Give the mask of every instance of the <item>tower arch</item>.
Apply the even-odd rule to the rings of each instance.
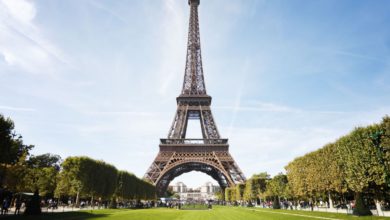
[[[156,182],[157,192],[159,196],[163,196],[164,193],[167,189],[172,180],[173,180],[177,177],[181,176],[182,174],[194,171],[198,171],[206,174],[213,178],[219,185],[223,190],[228,187],[235,185],[230,179],[227,173],[217,167],[213,164],[202,162],[192,161],[194,162],[185,162],[177,163],[169,169],[162,173],[160,177]]]

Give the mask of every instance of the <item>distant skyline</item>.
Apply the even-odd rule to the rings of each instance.
[[[176,109],[176,97],[180,94],[184,72],[189,14],[188,0],[138,0],[130,1],[70,0],[66,1],[54,0],[31,1],[27,0],[0,0],[0,113],[14,120],[17,132],[22,134],[26,144],[35,144],[33,154],[51,153],[60,155],[64,159],[69,156],[83,155],[102,160],[142,177],[158,152],[159,139],[166,137]],[[202,55],[207,92],[213,97],[212,110],[222,137],[229,138],[230,152],[246,176],[266,171],[273,175],[284,171],[284,166],[296,157],[317,149],[357,127],[379,122],[390,110],[390,2],[385,0],[372,1],[350,0],[287,1],[269,0],[201,0],[199,8]],[[212,178],[197,172],[191,172],[174,179],[172,183],[183,181],[189,187],[198,187]]]

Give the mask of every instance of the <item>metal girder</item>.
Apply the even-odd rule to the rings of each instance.
[[[182,94],[193,95],[202,95],[206,94],[206,90],[204,80],[201,54],[200,37],[199,29],[198,8],[198,4],[190,4],[190,16],[188,36],[187,51],[187,56],[186,61],[184,81],[183,83]]]
[[[162,196],[171,181],[178,176],[184,173],[192,171],[198,171],[203,172],[209,175],[217,181],[223,189],[245,181],[244,175],[228,151],[228,139],[221,139],[219,132],[210,108],[212,97],[207,95],[204,80],[201,54],[199,28],[198,13],[199,0],[189,0],[190,10],[190,17],[188,37],[187,54],[184,79],[182,91],[179,97],[177,97],[177,108],[175,116],[168,134],[167,139],[161,139],[160,150],[157,156],[143,177],[157,186],[158,195]],[[187,126],[190,119],[196,119],[200,120],[203,138],[201,139],[186,139]]]

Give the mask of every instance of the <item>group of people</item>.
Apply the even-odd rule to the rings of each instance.
[[[7,215],[11,206],[11,202],[6,197],[2,202],[1,206],[1,210],[0,214],[3,215]],[[24,204],[20,199],[16,199],[14,202],[15,208],[14,214],[20,214],[20,210],[23,204]]]
[[[58,204],[56,200],[54,199],[49,199],[47,202],[47,207],[50,208],[54,209],[58,209]],[[45,205],[44,201],[42,201],[41,204],[41,206]]]

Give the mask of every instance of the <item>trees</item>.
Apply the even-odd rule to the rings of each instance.
[[[310,163],[308,157],[304,156],[295,159],[291,162],[285,167],[289,184],[293,193],[296,197],[302,197],[307,196],[309,192],[308,188],[309,188],[308,184],[310,184],[307,180],[308,172],[307,170]]]
[[[381,213],[379,202],[389,195],[390,189],[390,177],[389,173],[390,155],[390,118],[386,115],[380,124],[375,124],[364,127],[358,127],[348,134],[340,138],[333,143],[329,143],[320,149],[295,159],[285,167],[290,187],[294,195],[300,197],[314,197],[320,195],[328,195],[330,207],[332,204],[332,195],[342,194],[349,191],[355,193],[356,207],[354,213],[358,215],[364,215],[371,214],[362,201],[372,198],[375,202],[379,213]]]
[[[275,176],[269,181],[267,183],[267,191],[266,191],[269,196],[285,197],[289,197],[288,196],[287,186],[288,182],[286,174],[280,173]]]
[[[79,196],[83,185],[82,184],[81,176],[80,171],[80,159],[76,157],[68,157],[68,158],[64,160],[62,164],[61,163],[62,170],[59,175],[57,185],[55,192],[55,196],[57,197],[61,197],[61,195],[77,196],[77,201]]]
[[[274,200],[274,204],[280,208],[279,203],[279,197],[290,198],[292,193],[288,184],[287,176],[281,173],[277,175],[273,178],[270,178],[270,175],[265,172],[262,173],[255,174],[244,183],[246,184],[238,184],[234,187],[230,187],[225,189],[225,201],[232,203],[238,201],[246,201],[250,207],[255,200],[262,198],[263,202],[270,198]]]
[[[241,183],[240,183],[236,185],[236,200],[239,201],[243,201],[244,199],[245,184]]]
[[[102,161],[94,160],[87,157],[68,157],[62,164],[62,170],[59,175],[59,179],[56,190],[56,196],[65,195],[76,196],[76,205],[78,205],[80,196],[93,198],[99,197],[107,200],[113,198],[115,201],[117,198],[123,201],[133,199],[137,200],[148,199],[155,199],[155,188],[152,184],[148,183],[125,171],[119,171],[113,166]]]
[[[117,183],[115,192],[115,196],[122,200],[133,199],[136,197],[137,190],[136,185],[137,177],[132,174],[127,172],[128,171],[120,171],[118,172]]]
[[[313,197],[327,195],[331,207],[333,203],[332,198],[332,193],[342,193],[347,191],[343,175],[343,165],[335,144],[331,143],[326,145],[322,148],[313,152],[311,152],[301,157],[297,158],[291,162],[285,167],[287,174],[289,185],[294,196],[301,197]]]
[[[225,200],[224,195],[225,197],[224,190],[220,189],[219,191],[215,192],[215,196],[217,200],[221,201]]]
[[[277,174],[279,175],[274,176],[271,180],[267,182],[267,191],[266,191],[269,196],[273,198],[273,208],[276,209],[280,209],[280,197],[286,197],[288,196],[288,192],[287,190],[288,186],[287,185],[288,183],[287,176],[281,173]]]
[[[225,201],[232,203],[234,203],[236,200],[236,188],[234,187],[229,187],[225,189]]]
[[[20,170],[20,163],[23,162],[28,155],[30,150],[35,146],[31,145],[25,145],[23,142],[22,136],[16,133],[14,129],[15,128],[14,123],[10,118],[6,118],[0,113],[0,188],[4,186],[5,182],[6,177],[7,173],[7,170],[11,169],[16,170]],[[12,167],[16,165],[18,167]],[[10,177],[12,177],[12,172]],[[11,182],[13,180],[8,180]]]
[[[68,157],[62,164],[63,169],[60,174],[56,192],[57,197],[62,194],[76,196],[76,205],[78,205],[80,195],[92,197],[91,201],[95,197],[110,198],[114,192],[116,187],[117,171],[115,167],[102,161],[98,161],[87,157]]]
[[[6,118],[0,114],[0,164],[14,164],[18,162],[20,158],[27,154],[33,147],[32,145],[24,145],[23,143],[22,136],[16,133],[14,129],[14,122],[10,118]]]
[[[60,164],[61,160],[60,156],[56,155],[46,154],[35,156],[31,156],[26,162],[25,172],[23,178],[23,184],[26,191],[34,192],[38,191],[41,196],[46,196],[48,195],[53,196],[57,183],[57,176],[60,170]]]
[[[270,180],[270,176],[267,172],[263,172],[258,174],[254,174],[251,178],[246,181],[245,185],[244,196],[244,200],[245,200],[251,203],[255,200],[263,198],[264,200],[267,182]]]
[[[385,168],[385,174],[386,184],[389,189],[390,185],[390,116],[385,116],[387,117],[384,117],[381,124],[380,125],[379,124],[381,133],[378,138],[379,140],[374,143],[376,146],[378,151],[378,155],[382,161],[383,164]]]
[[[52,167],[58,171],[60,170],[61,161],[61,157],[58,155],[54,155],[49,153],[45,153],[47,154],[37,155],[38,156],[32,155],[32,156],[28,158],[27,163],[28,166],[32,168],[48,167]]]
[[[155,199],[156,195],[156,191],[155,186],[148,182],[147,181],[136,178],[136,189],[135,198],[138,200],[142,200]]]
[[[349,134],[339,139],[336,143],[337,148],[340,153],[342,160],[345,165],[344,174],[345,172],[345,181],[350,189],[356,194],[356,202],[362,203],[363,201],[362,196],[365,196],[361,193],[373,192],[377,204],[385,192],[384,190],[388,188],[386,181],[386,167],[384,161],[385,158],[378,157],[378,151],[380,151],[372,139],[372,135],[376,133],[382,132],[380,125],[373,125],[365,127],[359,127],[355,129]],[[365,208],[364,204],[359,204],[361,208],[355,210],[356,215],[362,215],[371,214]]]
[[[138,200],[149,199],[155,199],[156,191],[153,185],[125,171],[118,171],[114,166],[99,160],[95,160],[87,157],[69,157],[62,162],[60,156],[50,154],[34,155],[30,156],[29,152],[34,146],[23,144],[22,136],[15,133],[13,121],[0,114],[0,187],[15,192],[21,192],[26,191],[35,193],[34,197],[35,201],[40,201],[39,196],[50,197],[54,196],[58,198],[63,195],[76,197],[76,205],[81,196],[91,198],[91,202],[95,198],[115,201],[117,197],[121,199],[134,199]],[[31,204],[32,210],[39,206],[39,204]]]
[[[335,194],[341,194],[347,192],[347,188],[346,184],[344,180],[344,166],[340,156],[337,149],[332,142],[326,145],[318,151],[318,158],[317,158],[320,162],[320,167],[318,171],[319,172],[317,176],[319,180],[319,187],[318,191],[327,194],[329,202],[329,207],[333,208],[333,198]]]

